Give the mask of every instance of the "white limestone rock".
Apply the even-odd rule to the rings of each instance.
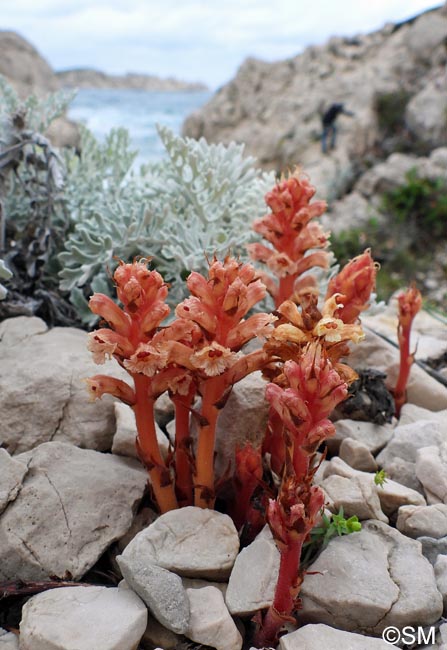
[[[418,449],[416,463],[416,474],[423,487],[436,497],[443,503],[447,503],[447,441],[437,446],[428,446]]]
[[[443,504],[434,504],[436,505],[421,506],[407,505],[399,508],[396,526],[399,531],[404,534],[415,539],[421,536],[426,536],[438,539],[443,537],[447,537],[447,505]]]
[[[302,621],[324,623],[344,630],[378,635],[388,626],[393,625],[401,629],[406,625],[428,625],[436,621],[442,613],[442,597],[437,589],[433,569],[421,552],[421,545],[416,541],[408,538],[382,522],[370,521],[363,524],[362,531],[334,539],[309,568],[314,575],[306,574],[301,593],[303,605],[300,615]]]
[[[436,579],[437,587],[443,598],[444,610],[444,614],[447,610],[447,555],[443,555],[439,554],[437,558],[434,566],[434,570]]]
[[[407,403],[402,406],[399,421],[399,426],[408,424],[422,420],[436,421],[439,425],[441,431],[447,440],[447,409],[439,411],[432,411],[411,403]]]
[[[393,428],[390,424],[380,425],[369,422],[358,421],[347,419],[335,421],[336,435],[328,441],[329,447],[332,452],[338,451],[343,440],[347,438],[353,439],[366,446],[371,453],[375,454],[384,447],[391,439],[393,435]]]
[[[281,637],[278,650],[331,650],[337,648],[341,648],[344,650],[389,650],[390,645],[380,639],[344,631],[322,624],[308,624],[291,633]]]
[[[68,572],[75,579],[81,578],[96,561],[109,545],[124,535],[131,526],[134,508],[143,495],[147,481],[147,474],[136,461],[94,451],[81,449],[69,444],[58,442],[47,442],[32,451],[19,456],[17,460],[26,462],[27,471],[17,495],[0,517],[0,580],[20,579],[25,580],[44,580],[53,575],[63,578]]]
[[[179,634],[185,633],[188,627],[190,613],[188,599],[180,577],[171,571],[146,562],[145,558],[135,556],[135,555],[125,557],[122,555],[117,557],[117,561],[126,582],[145,603],[153,615],[164,627],[173,632]]]
[[[326,466],[324,472],[324,476],[327,477],[335,474],[347,478],[352,478],[361,476],[366,477],[370,482],[378,496],[382,511],[388,516],[392,516],[398,509],[401,505],[427,505],[424,497],[418,492],[391,479],[387,478],[382,486],[377,486],[374,481],[375,475],[359,471],[352,468],[338,457],[334,457]]]
[[[181,576],[223,581],[229,577],[239,549],[239,538],[235,527],[230,517],[212,510],[190,506],[165,513],[146,529],[137,534],[123,552],[123,556],[127,559],[134,557],[150,564],[154,564],[174,572]]]
[[[103,650],[136,650],[147,624],[147,610],[143,602],[131,590],[119,588],[109,588],[97,586],[85,587],[78,586],[47,590],[33,597],[24,604],[20,626],[20,650],[92,650],[96,648]]]
[[[189,627],[185,634],[189,638],[197,643],[209,646],[218,650],[241,650],[243,640],[226,606],[221,592],[213,586],[194,589],[186,589],[190,606],[190,616]]]
[[[322,481],[321,486],[333,504],[329,508],[332,512],[338,513],[342,507],[345,517],[358,516],[359,520],[377,519],[384,522],[388,523],[388,518],[382,511],[380,502],[376,487],[372,476],[358,474],[350,478],[334,475],[330,476]]]
[[[87,332],[73,328],[58,327],[48,330],[42,320],[34,318],[18,317],[3,321],[0,325],[0,356],[2,360],[0,371],[0,411],[2,415],[2,426],[0,434],[0,442],[13,455],[32,449],[42,442],[53,441],[67,442],[80,447],[105,451],[110,450],[115,426],[113,398],[107,396],[94,403],[90,402],[84,379],[102,372],[121,377],[127,374],[113,361],[100,369],[93,361],[87,349]]]
[[[11,457],[5,449],[0,449],[0,515],[9,503],[15,500],[21,488],[23,479],[28,470],[27,465]]]
[[[416,461],[418,449],[433,445],[439,446],[446,438],[442,425],[436,420],[419,420],[396,427],[392,438],[385,448],[380,452],[376,459],[380,467],[384,468],[388,477],[415,489],[421,490],[421,485],[416,473]]]
[[[19,650],[19,639],[17,635],[11,632],[8,632],[2,628],[0,628],[0,650]]]
[[[355,469],[367,472],[375,472],[378,468],[377,463],[374,458],[367,445],[352,438],[343,438],[340,446],[339,455],[341,459]]]
[[[278,577],[280,558],[280,554],[273,539],[270,529],[266,526],[252,543],[246,547],[239,553],[231,573],[225,598],[228,609],[232,615],[247,616],[253,614],[260,609],[267,608],[272,604]]]

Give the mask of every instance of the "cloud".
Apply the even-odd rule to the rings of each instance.
[[[203,79],[215,86],[234,75],[236,67],[249,55],[271,60],[293,56],[308,44],[320,44],[332,34],[349,35],[379,28],[387,21],[398,21],[431,6],[430,0],[315,0],[310,3],[303,0],[228,0],[221,2],[215,0],[138,0],[17,0],[2,9],[2,26],[19,32],[33,43],[55,68],[90,66],[118,73],[130,70],[195,79]]]

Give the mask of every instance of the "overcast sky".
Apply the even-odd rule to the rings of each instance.
[[[330,35],[347,36],[379,29],[387,22],[396,22],[443,3],[429,0],[138,0],[0,0],[0,29],[13,29],[33,43],[53,68],[92,67],[111,73],[138,72],[175,77],[191,81],[200,80],[215,88],[233,77],[238,67],[248,55],[270,61],[294,56],[307,45],[323,43]]]

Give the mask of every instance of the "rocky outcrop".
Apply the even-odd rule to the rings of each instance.
[[[110,75],[100,71],[92,69],[70,69],[56,72],[57,81],[61,87],[75,88],[95,88],[124,89],[171,92],[172,91],[202,91],[207,89],[205,84],[198,82],[188,82],[179,80],[171,77],[163,79],[153,75],[130,73],[123,75]]]
[[[55,74],[49,64],[39,53],[36,48],[22,37],[14,32],[8,31],[0,31],[0,74],[4,75],[14,87],[20,96],[24,98],[33,93],[41,96],[58,89],[59,84]]]
[[[246,143],[248,153],[255,155],[263,166],[280,170],[297,163],[302,165],[325,199],[342,195],[351,185],[356,173],[356,163],[380,144],[391,116],[386,108],[378,109],[380,102],[400,100],[397,117],[405,131],[402,135],[426,147],[447,144],[445,105],[445,66],[447,59],[444,41],[447,35],[447,15],[443,9],[427,11],[414,19],[398,25],[389,24],[379,31],[353,38],[332,37],[325,45],[308,47],[302,54],[285,61],[269,63],[250,58],[244,62],[234,79],[220,89],[204,107],[190,116],[184,124],[184,134],[194,137],[204,136],[207,140],[228,142],[234,140]],[[332,102],[343,102],[354,113],[354,117],[340,116],[338,120],[339,133],[337,149],[322,157],[319,139],[321,132],[321,114]]]

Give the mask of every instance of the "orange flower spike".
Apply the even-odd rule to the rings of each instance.
[[[136,419],[137,437],[136,444],[139,457],[148,470],[155,497],[161,511],[165,512],[177,507],[177,501],[169,469],[165,465],[159,449],[155,430],[153,381],[165,368],[169,361],[170,343],[163,340],[153,343],[158,326],[171,310],[164,302],[168,291],[160,273],[147,269],[147,259],[127,264],[121,262],[115,271],[114,278],[118,297],[124,306],[121,310],[112,300],[97,293],[90,300],[91,310],[106,319],[112,329],[101,329],[90,333],[88,347],[93,352],[95,362],[103,363],[107,357],[113,357],[131,374],[135,388],[134,392],[125,382],[105,376],[97,376],[88,381],[90,393],[96,397],[109,393],[132,406]]]
[[[361,312],[368,308],[371,294],[375,289],[376,276],[378,268],[378,264],[372,259],[369,248],[360,255],[356,257],[346,264],[340,272],[330,280],[326,295],[326,300],[335,294],[341,294],[340,302],[344,304],[337,312],[337,317],[347,324],[355,323]]]
[[[413,320],[422,307],[422,297],[420,291],[413,284],[408,290],[398,296],[398,308],[399,312],[398,333],[398,337],[400,352],[400,359],[399,374],[394,392],[396,418],[399,417],[401,409],[406,400],[406,389],[411,369],[414,359],[414,353],[410,353],[410,339]]]
[[[120,264],[115,271],[114,275],[114,279],[116,283],[118,298],[123,304],[128,313],[133,314],[138,310],[140,313],[152,308],[154,304],[165,301],[168,293],[168,289],[161,275],[156,271],[150,271],[147,267],[147,260],[142,259],[131,264]]]
[[[293,296],[295,283],[298,277],[314,266],[325,268],[329,266],[329,253],[321,249],[308,254],[310,250],[327,248],[329,233],[325,233],[320,225],[310,221],[322,215],[326,209],[326,203],[322,201],[309,202],[315,193],[315,189],[306,177],[297,171],[288,178],[282,179],[265,197],[266,202],[273,212],[254,222],[253,229],[273,245],[271,249],[259,243],[249,244],[248,249],[252,259],[264,262],[279,281],[276,290],[269,289],[277,307],[285,300]]]
[[[249,441],[243,447],[236,450],[235,459],[236,466],[234,476],[234,481],[236,492],[235,498],[231,510],[231,515],[238,531],[247,520],[247,514],[250,506],[250,502],[255,489],[259,484],[262,479],[263,472],[261,450],[255,448]]]
[[[268,315],[257,315],[245,321],[243,319],[249,309],[266,295],[266,289],[251,264],[241,264],[235,259],[228,256],[221,262],[214,258],[210,265],[207,279],[194,272],[188,277],[187,284],[193,295],[178,305],[176,309],[177,316],[197,324],[204,337],[191,348],[180,342],[171,343],[170,360],[192,371],[202,397],[201,418],[196,457],[196,472],[194,476],[195,505],[202,507],[212,507],[214,502],[214,450],[216,425],[222,398],[234,383],[267,362],[267,354],[262,351],[257,351],[248,355],[237,354],[241,347],[254,336],[266,333],[273,319]]]

